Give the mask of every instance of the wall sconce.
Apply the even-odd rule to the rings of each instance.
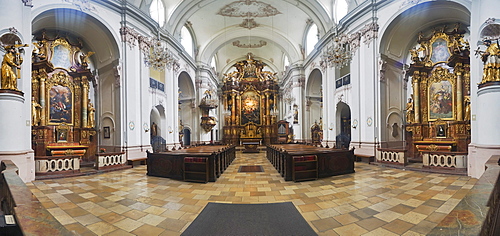
[[[143,128],[145,132],[149,132],[149,125],[146,123],[144,123],[143,126]]]
[[[358,123],[357,119],[354,119],[352,123],[352,128],[356,129],[358,125]]]
[[[330,125],[328,129],[331,131],[332,129],[333,131],[333,125],[334,127],[333,123],[330,123]]]
[[[173,130],[171,126],[168,126],[168,131],[169,133],[173,133]]]

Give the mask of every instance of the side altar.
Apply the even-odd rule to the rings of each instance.
[[[418,36],[418,47],[411,50],[412,62],[409,68],[408,72],[412,82],[412,94],[408,101],[406,108],[406,149],[404,153],[406,159],[402,164],[409,162],[422,162],[424,168],[455,170],[459,172],[466,172],[466,162],[468,145],[470,141],[470,56],[469,44],[464,39],[465,30],[461,30],[458,23],[452,31],[447,31],[445,26],[441,29],[435,29],[429,37],[425,37],[422,33]]]
[[[89,68],[88,59],[94,52],[83,52],[81,42],[65,37],[56,36],[52,38],[44,33],[36,35],[34,44],[37,49],[33,51],[32,60],[32,147],[35,152],[36,170],[37,175],[56,173],[78,172],[80,165],[88,163],[93,165],[96,161],[97,139],[95,127],[95,109],[89,97],[90,83],[94,78]]]

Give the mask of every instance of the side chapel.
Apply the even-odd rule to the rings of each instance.
[[[95,109],[89,94],[91,82],[95,85],[94,77],[89,69],[88,58],[94,53],[82,51],[83,43],[68,37],[57,35],[52,37],[44,32],[35,36],[35,45],[37,50],[34,50],[32,57],[32,145],[35,152],[35,157],[37,174],[48,173],[55,170],[60,171],[78,171],[80,165],[93,165],[96,159],[97,145],[95,114]],[[60,160],[56,157],[65,157]]]
[[[435,29],[432,34],[426,37],[421,33],[418,37],[418,47],[410,50],[412,63],[409,68],[408,72],[412,82],[412,94],[408,101],[406,109],[406,131],[407,149],[406,156],[409,162],[422,162],[424,167],[446,169],[453,169],[457,171],[466,172],[466,162],[468,145],[471,141],[470,124],[470,50],[469,43],[464,40],[465,31],[460,29],[458,24],[450,31],[445,28]]]

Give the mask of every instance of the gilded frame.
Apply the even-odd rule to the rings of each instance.
[[[261,96],[256,90],[250,89],[242,93],[240,97],[240,125],[244,125],[251,122],[255,123],[257,125],[262,125],[262,110],[261,112],[262,105]]]
[[[450,57],[451,57],[452,53],[449,48],[451,44],[449,37],[449,36],[444,33],[436,33],[429,42],[428,47],[429,51],[429,55],[428,60],[434,65],[439,63],[443,63],[447,62]]]
[[[58,125],[56,129],[56,133],[55,140],[57,143],[64,143],[68,142],[69,129],[66,123],[61,123],[63,124]]]
[[[53,73],[49,78],[46,88],[46,98],[47,104],[45,113],[47,118],[48,125],[59,125],[63,123],[69,125],[73,125],[75,120],[74,112],[75,110],[75,104],[74,97],[75,93],[74,86],[71,80],[69,74],[68,76],[64,70],[60,70]]]
[[[450,73],[447,69],[442,67],[439,67],[434,70],[429,78],[427,90],[427,105],[428,121],[445,120],[456,120],[456,79],[454,74]]]

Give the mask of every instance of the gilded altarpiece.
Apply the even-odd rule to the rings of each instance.
[[[470,51],[469,44],[463,39],[465,31],[459,29],[459,25],[447,32],[446,27],[435,29],[429,37],[420,34],[418,38],[418,47],[410,50],[413,59],[409,69],[412,83],[412,95],[406,108],[406,139],[407,143],[406,154],[407,160],[418,162],[423,161],[424,165],[433,166],[441,168],[456,167],[465,168],[461,165],[456,165],[456,160],[451,157],[461,155],[466,157],[470,136],[470,102],[469,98],[470,90],[470,61],[469,57]],[[428,156],[433,157],[441,163],[432,164],[433,160],[424,160]]]
[[[35,159],[53,156],[79,156],[82,163],[94,163],[96,158],[97,140],[95,126],[95,110],[89,98],[90,81],[95,79],[88,67],[88,57],[94,53],[83,53],[81,42],[74,42],[68,38],[58,36],[51,38],[43,33],[36,36],[34,43],[36,48],[33,52],[32,58],[32,145],[35,152]]]
[[[266,64],[261,61],[253,59],[250,53],[247,59],[237,62],[233,66],[238,70],[228,74],[225,74],[222,89],[222,96],[224,104],[225,114],[225,123],[223,129],[223,142],[227,144],[233,144],[240,145],[246,141],[253,143],[269,144],[277,141],[276,115],[275,114],[279,88],[276,81],[275,74],[262,70]]]

